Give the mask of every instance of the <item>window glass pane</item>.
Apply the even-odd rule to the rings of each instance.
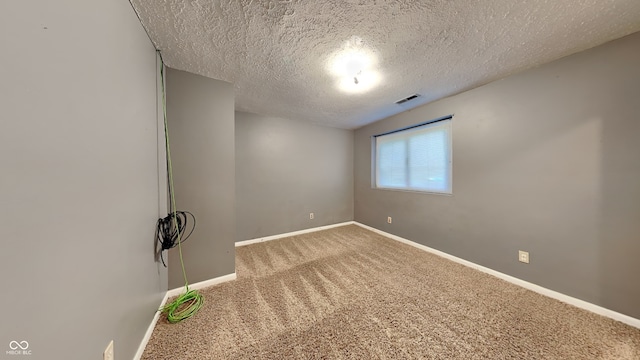
[[[447,189],[447,183],[448,161],[446,153],[447,148],[447,133],[443,130],[438,130],[417,135],[409,138],[409,165],[410,169],[409,176],[409,187],[417,189],[443,191]]]
[[[375,183],[377,187],[447,193],[451,193],[451,119],[443,120],[376,137]]]
[[[381,143],[378,147],[378,164],[379,171],[378,186],[387,187],[406,187],[406,147],[404,139],[400,139]]]

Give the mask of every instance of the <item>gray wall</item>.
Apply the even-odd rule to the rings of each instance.
[[[236,172],[237,224],[236,240],[239,241],[353,220],[353,131],[317,126],[299,121],[264,116],[236,111]],[[308,219],[311,212],[316,216],[313,220]]]
[[[232,84],[173,69],[167,69],[167,108],[177,210],[191,211],[197,217],[197,225],[193,234],[184,244],[182,250],[189,282],[194,283],[235,272],[235,255],[234,251],[235,231],[235,198],[234,183],[235,179],[234,122],[234,96]],[[184,283],[177,246],[169,252],[169,288],[182,287]]]
[[[637,257],[640,252],[640,140],[640,32],[630,36],[449,98],[417,108],[357,130],[355,137],[355,219],[360,222],[508,274],[640,319],[640,262]],[[453,113],[453,196],[436,195],[371,189],[371,136]],[[530,251],[531,263],[527,265],[517,262],[518,249]],[[386,224],[387,216],[393,216],[393,224]]]
[[[0,119],[0,161],[2,168],[0,179],[2,246],[0,253],[0,308],[4,309],[0,329],[0,357],[5,359],[10,341],[28,341],[32,352],[30,359],[98,359],[111,339],[115,339],[115,357],[123,360],[132,358],[164,294],[163,268],[154,261],[154,232],[159,205],[156,81],[156,53],[127,0],[65,1],[43,1],[0,1]]]

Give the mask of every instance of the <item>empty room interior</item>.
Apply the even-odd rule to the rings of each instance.
[[[289,1],[140,0],[0,1],[0,111],[2,115],[0,136],[2,217],[0,359],[640,359],[640,2],[636,0],[490,1],[438,0],[410,1],[365,0]]]

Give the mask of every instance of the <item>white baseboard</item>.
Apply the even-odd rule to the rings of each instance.
[[[282,238],[304,234],[319,231],[333,228],[348,225],[355,224],[355,221],[349,221],[341,223],[323,226],[292,232],[275,235],[264,237],[248,240],[240,241],[235,243],[235,247],[237,247],[268,241],[274,240]]]
[[[458,263],[483,272],[514,284],[533,291],[543,295],[594,313],[616,320],[636,328],[640,328],[640,320],[588,302],[563,294],[523,280],[491,269],[423,245],[360,223],[354,222],[356,225],[394,240],[398,241]]]
[[[158,320],[160,315],[160,311],[156,311],[154,316],[143,338],[133,359],[136,360],[140,360],[148,342],[150,339],[156,324]],[[161,309],[166,303],[169,296],[167,291],[160,304],[156,309]]]
[[[236,279],[236,272],[208,280],[192,284],[189,284],[189,289],[193,290],[200,289],[226,282],[231,281]],[[156,311],[154,317],[145,334],[133,359],[134,360],[140,360],[148,342],[149,341],[161,313],[160,311]],[[157,309],[161,309],[166,304],[167,300],[171,297],[177,296],[184,292],[185,288],[181,287],[179,288],[173,289],[166,292],[164,297]]]
[[[200,289],[212,286],[222,283],[230,281],[236,280],[236,272],[218,277],[200,282],[189,284],[189,290],[195,290]],[[177,296],[185,292],[184,285],[183,287],[172,289],[167,292],[168,297],[172,297]]]

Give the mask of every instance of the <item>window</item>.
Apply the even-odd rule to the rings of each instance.
[[[375,136],[375,187],[378,188],[407,190],[451,194],[452,190],[451,172],[452,167],[451,144],[451,115],[445,118]]]

